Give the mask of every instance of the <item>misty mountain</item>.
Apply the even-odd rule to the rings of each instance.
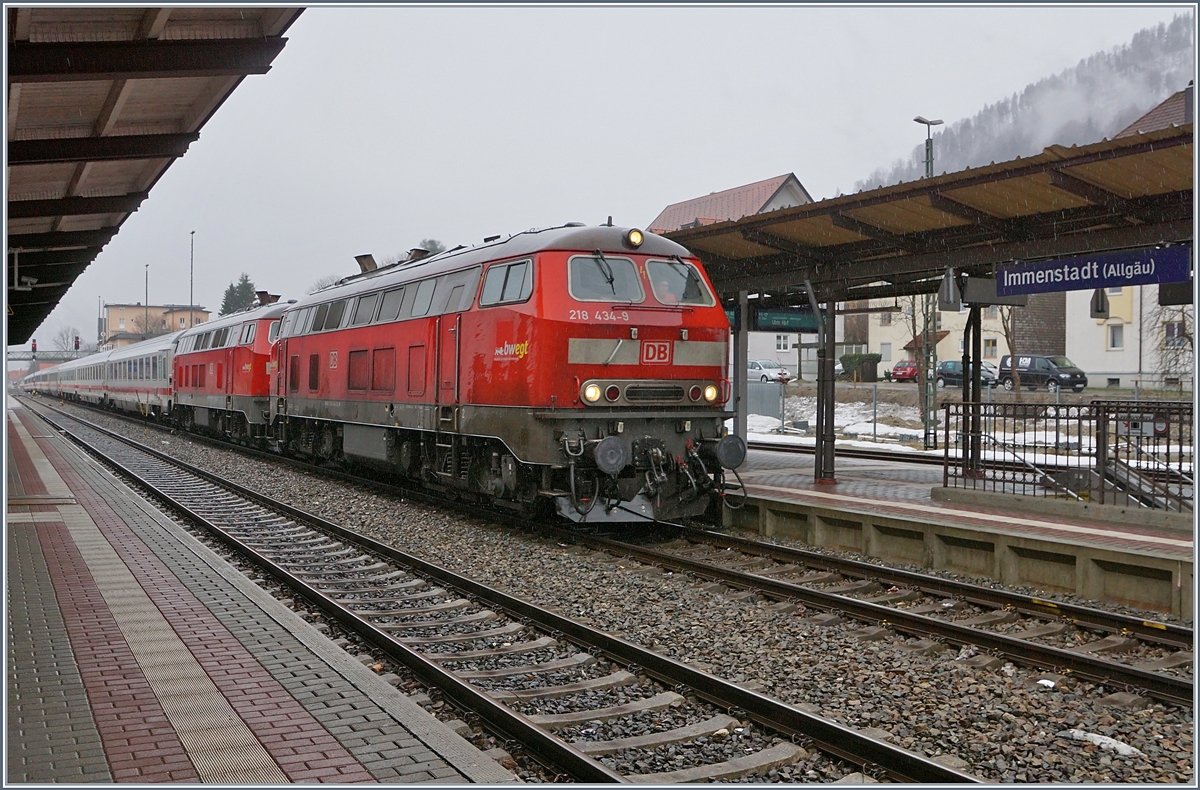
[[[1090,144],[1109,138],[1175,92],[1184,89],[1194,73],[1194,21],[1191,15],[1176,16],[1170,24],[1140,30],[1128,44],[1090,56],[1071,68],[1027,86],[1019,93],[986,106],[973,117],[961,120],[934,134],[935,173],[940,174],[1035,155],[1050,145]],[[923,140],[905,160],[898,160],[889,167],[880,168],[853,186],[857,191],[916,180],[925,175]]]

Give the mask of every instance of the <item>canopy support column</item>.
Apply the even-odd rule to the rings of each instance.
[[[739,291],[737,305],[737,325],[734,331],[733,380],[734,434],[743,439],[747,440],[748,420],[747,410],[748,406],[747,387],[749,314],[747,291]]]
[[[834,419],[836,403],[834,372],[836,349],[836,303],[828,300],[824,306],[824,314],[819,320],[817,402],[817,432],[815,452],[815,483],[829,485],[836,484],[835,471],[835,446]],[[810,299],[815,297],[810,291]]]

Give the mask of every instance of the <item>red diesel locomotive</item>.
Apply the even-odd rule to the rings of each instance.
[[[548,502],[572,520],[678,519],[701,514],[724,490],[724,474],[742,462],[746,445],[724,431],[729,324],[698,261],[673,241],[634,229],[570,225],[518,234],[377,269],[365,262],[364,271],[285,307],[274,353],[275,369],[269,418],[277,449],[325,460],[379,465],[439,489],[526,509]]]
[[[186,330],[174,345],[172,382],[175,390],[174,421],[186,430],[203,430],[243,441],[252,439],[265,440],[272,438],[270,419],[270,401],[273,366],[272,351],[277,338],[280,318],[287,305],[274,303],[279,298],[260,291],[258,307],[221,317]]]

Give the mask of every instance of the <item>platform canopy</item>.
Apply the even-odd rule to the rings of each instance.
[[[266,73],[286,43],[282,35],[301,12],[300,8],[202,7],[158,8],[52,6],[8,9],[7,220],[8,344],[24,344],[133,211],[137,210],[166,169],[198,139],[201,128],[246,75]]]
[[[735,303],[739,290],[760,294],[762,306],[807,304],[804,281],[810,280],[820,302],[881,298],[935,292],[948,266],[975,276],[991,276],[998,264],[1091,254],[1095,252],[1193,241],[1193,124],[1082,146],[1052,146],[1035,156],[848,195],[744,218],[666,233],[700,257],[726,305]]]

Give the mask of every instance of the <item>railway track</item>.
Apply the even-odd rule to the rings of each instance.
[[[256,565],[306,603],[480,719],[491,730],[522,745],[527,754],[559,774],[579,781],[661,783],[762,776],[780,766],[817,755],[841,761],[868,775],[908,782],[975,782],[975,778],[855,730],[808,713],[487,586],[175,460],[64,413],[48,416],[36,407],[35,412],[196,525],[200,525],[247,561]],[[657,752],[690,754],[689,766],[663,771]],[[647,766],[646,773],[618,772],[608,758],[619,751],[623,765]]]
[[[560,529],[555,537],[674,572],[683,572],[782,601],[791,601],[825,614],[815,622],[832,625],[847,617],[871,625],[864,637],[881,638],[891,631],[921,640],[911,648],[934,653],[952,646],[982,652],[973,662],[984,666],[998,656],[1046,671],[1063,680],[1068,674],[1115,690],[1135,689],[1162,701],[1186,707],[1193,705],[1192,630],[1176,625],[1082,607],[901,570],[676,525],[676,538],[655,548]]]
[[[949,645],[984,651],[978,662],[988,664],[989,654],[1048,671],[1048,677],[1064,679],[1069,675],[1115,688],[1136,689],[1157,699],[1186,707],[1192,705],[1192,629],[1169,623],[1100,610],[786,546],[660,522],[657,526],[688,545],[738,551],[738,558],[716,555],[704,560],[679,545],[655,548],[614,541],[544,525],[559,541],[584,543],[596,550],[718,581],[736,589],[755,591],[778,600],[800,602],[808,608],[844,616],[926,641],[916,648],[932,652]],[[321,467],[319,473],[361,483],[354,475]],[[751,572],[737,566],[761,561],[769,563]],[[415,492],[375,481],[405,497]],[[278,461],[276,455],[239,447],[243,451]],[[296,467],[313,470],[312,464],[283,458]],[[507,517],[488,511],[483,517],[497,522]],[[428,497],[430,502],[445,506],[444,502]]]

